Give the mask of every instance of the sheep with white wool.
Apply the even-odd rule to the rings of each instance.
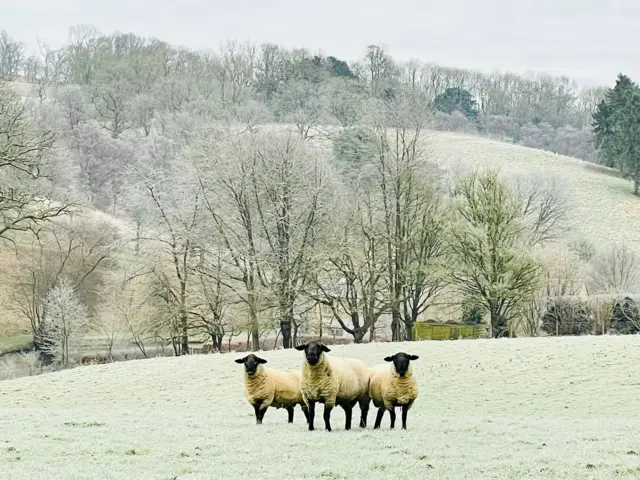
[[[410,362],[417,360],[418,356],[399,352],[392,356],[385,357],[383,361],[392,363],[376,365],[369,370],[369,394],[374,405],[378,410],[375,422],[374,429],[379,429],[385,410],[389,410],[391,423],[390,428],[394,429],[396,416],[395,407],[402,407],[402,429],[406,429],[407,413],[418,396],[418,387]]]
[[[256,419],[256,424],[262,424],[262,420],[268,407],[285,408],[288,413],[288,424],[293,422],[295,405],[300,405],[306,418],[308,419],[308,412],[301,393],[300,386],[301,375],[299,371],[282,371],[263,366],[268,361],[253,354],[249,354],[243,358],[234,360],[237,364],[244,364],[245,368],[244,378],[245,382],[245,398],[254,408]]]
[[[367,415],[369,407],[368,384],[368,370],[363,361],[357,359],[330,357],[325,354],[331,350],[323,344],[318,342],[311,342],[294,348],[305,353],[303,362],[301,383],[300,385],[303,397],[308,407],[308,430],[314,430],[315,402],[324,403],[324,419],[326,431],[331,431],[330,418],[332,409],[336,406],[340,406],[345,412],[345,430],[351,430],[352,410],[356,403],[359,403],[361,412],[360,427],[366,428]]]

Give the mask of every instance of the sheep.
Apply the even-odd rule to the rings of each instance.
[[[378,408],[374,429],[379,429],[385,410],[389,410],[391,424],[389,428],[393,429],[395,425],[395,407],[399,405],[402,409],[402,429],[406,429],[407,414],[418,395],[418,387],[409,361],[418,360],[418,356],[400,352],[384,358],[384,362],[392,362],[392,365],[384,364],[376,365],[369,370],[369,395],[373,402],[374,406]]]
[[[245,366],[245,398],[254,408],[256,419],[256,424],[260,425],[269,405],[277,409],[284,408],[288,411],[288,423],[293,423],[294,413],[294,406],[300,405],[308,421],[308,411],[301,394],[300,387],[301,375],[299,371],[283,371],[262,366],[268,361],[253,354],[243,357],[234,361]]]
[[[366,428],[367,414],[369,409],[368,382],[368,370],[366,365],[360,360],[352,358],[337,358],[324,355],[331,350],[323,344],[318,342],[311,342],[294,347],[299,351],[305,351],[300,388],[305,402],[308,408],[308,427],[309,431],[314,431],[315,402],[324,403],[324,419],[326,431],[331,431],[330,417],[332,409],[337,405],[343,408],[346,417],[345,430],[351,430],[352,410],[357,402],[361,411],[360,428]]]

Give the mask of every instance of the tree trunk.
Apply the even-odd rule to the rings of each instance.
[[[187,314],[183,311],[180,315],[181,315],[181,322],[180,320],[181,328],[181,355],[189,355],[188,328]]]
[[[353,334],[352,334],[354,338],[354,343],[358,344],[362,343],[367,330],[366,328],[355,328]]]
[[[292,348],[292,324],[291,320],[283,319],[280,323],[281,330],[282,336],[282,340],[283,348],[286,349]]]
[[[403,340],[403,331],[402,325],[403,323],[401,319],[400,313],[397,309],[393,309],[392,314],[392,322],[391,326],[392,332],[392,342],[398,342]]]
[[[283,306],[285,305],[281,305],[281,310],[283,313],[280,324],[282,335],[283,348],[288,349],[293,347],[292,342],[292,335],[293,315],[293,307],[289,305]],[[287,301],[287,304],[291,302]]]
[[[634,173],[634,194],[637,195],[639,194],[640,180],[640,171],[636,170]]]
[[[406,340],[409,341],[413,341],[413,329],[414,321],[413,319],[409,319],[405,321],[405,332]]]
[[[491,328],[491,334],[492,338],[499,338],[509,336],[508,327],[506,319],[500,313],[495,307],[490,310]]]
[[[250,334],[250,344],[247,345],[247,350],[256,351],[260,350],[259,339],[259,329],[258,318],[256,308],[256,297],[254,292],[250,291],[248,294],[249,312]]]

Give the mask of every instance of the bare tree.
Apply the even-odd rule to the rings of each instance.
[[[250,347],[254,352],[259,349],[260,312],[263,307],[263,293],[268,285],[268,276],[263,262],[264,256],[264,246],[259,237],[260,227],[254,201],[255,196],[252,187],[251,176],[256,154],[251,142],[233,132],[212,132],[203,134],[197,143],[193,142],[191,149],[193,160],[196,165],[199,185],[202,193],[203,204],[211,219],[215,233],[228,253],[233,270],[229,274],[229,287],[247,307]],[[218,167],[213,175],[210,166],[213,162]]]
[[[370,332],[370,340],[373,340],[376,324],[380,317],[390,309],[387,292],[385,258],[385,241],[380,212],[364,192],[360,197],[350,199],[343,197],[344,210],[335,228],[334,236],[325,247],[327,251],[320,259],[320,264],[314,275],[315,285],[309,285],[307,292],[309,296],[319,304],[329,307],[333,317],[345,332],[353,336],[355,343],[361,343],[367,332]]]
[[[123,242],[119,234],[111,223],[80,216],[74,215],[59,219],[47,229],[39,229],[30,246],[18,250],[17,263],[12,280],[13,286],[13,302],[16,308],[30,324],[34,338],[46,319],[42,306],[47,293],[64,277],[91,312],[98,302],[97,295],[102,279]]]
[[[211,339],[213,351],[221,352],[223,340],[229,329],[230,336],[234,335],[234,322],[229,308],[235,303],[231,300],[231,291],[226,286],[227,278],[225,267],[228,262],[223,259],[224,252],[217,249],[212,252],[202,252],[201,260],[196,270],[200,283],[201,303],[193,306],[193,314],[197,319],[193,327],[202,329]]]
[[[591,269],[589,276],[589,293],[593,294],[612,293],[632,293],[637,291],[640,286],[640,258],[636,252],[630,247],[623,243],[613,243],[595,255],[590,263]]]
[[[302,141],[289,133],[268,139],[259,134],[249,132],[238,135],[229,132],[227,145],[218,145],[209,152],[220,167],[214,178],[205,178],[201,169],[201,183],[206,207],[212,217],[217,233],[237,272],[229,278],[244,285],[244,292],[239,295],[249,308],[253,348],[257,347],[258,289],[270,289],[276,300],[284,347],[290,349],[294,306],[306,279],[312,230],[320,226],[327,214],[324,201],[330,194],[327,189],[326,167],[321,157],[305,147]],[[215,202],[212,193],[216,194]]]
[[[13,241],[9,235],[14,232],[29,231],[46,221],[70,212],[72,206],[64,201],[58,202],[45,198],[45,192],[52,174],[51,166],[49,162],[54,144],[54,135],[52,131],[43,129],[35,122],[35,115],[28,102],[23,101],[7,88],[0,84],[0,240]]]
[[[87,309],[81,301],[70,282],[62,277],[53,289],[48,292],[45,298],[43,309],[46,313],[46,320],[40,327],[38,334],[38,343],[42,346],[41,349],[63,367],[67,367],[70,363],[74,349],[80,337],[88,328],[89,322]]]
[[[154,214],[152,222],[143,238],[159,247],[160,258],[153,270],[157,288],[156,296],[163,304],[164,318],[172,333],[171,339],[175,341],[177,353],[184,355],[189,353],[190,306],[191,290],[198,278],[193,274],[197,263],[202,219],[202,202],[200,189],[195,175],[187,162],[178,159],[168,170],[145,169],[138,172],[139,187],[145,195]]]
[[[0,80],[12,80],[17,77],[22,69],[25,58],[24,45],[20,42],[15,41],[9,37],[8,33],[4,29],[0,33]]]
[[[569,231],[574,226],[570,221],[569,215],[572,206],[567,193],[570,189],[556,178],[542,175],[529,175],[525,176],[513,176],[505,180],[513,193],[517,198],[517,202],[521,209],[522,218],[529,225],[529,241],[531,246],[542,245],[557,239]]]
[[[446,253],[440,238],[441,232],[434,225],[439,214],[438,181],[437,169],[428,159],[427,151],[420,135],[428,119],[425,112],[423,94],[404,90],[398,92],[395,97],[384,102],[375,104],[372,121],[377,138],[375,155],[373,159],[375,183],[378,187],[379,208],[384,212],[384,220],[389,297],[392,320],[392,336],[394,341],[412,338],[412,327],[418,315],[428,307],[429,302],[442,288],[443,282],[429,270],[438,270],[437,261]]]

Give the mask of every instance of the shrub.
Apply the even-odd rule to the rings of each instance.
[[[351,127],[341,131],[333,141],[333,155],[340,164],[350,170],[358,170],[359,165],[360,166],[371,158],[375,150],[376,135],[370,128],[356,127]]]
[[[462,310],[461,323],[466,324],[477,324],[482,323],[484,318],[485,310],[481,302],[474,298],[472,298],[465,301],[462,306]]]
[[[640,310],[635,300],[630,297],[627,296],[616,299],[613,303],[613,309],[611,317],[611,327],[616,333],[623,334],[635,334],[640,333]]]
[[[581,335],[593,333],[595,325],[595,317],[592,306],[590,303],[579,297],[552,297],[547,300],[545,312],[542,317],[542,322],[541,329],[550,335]]]

